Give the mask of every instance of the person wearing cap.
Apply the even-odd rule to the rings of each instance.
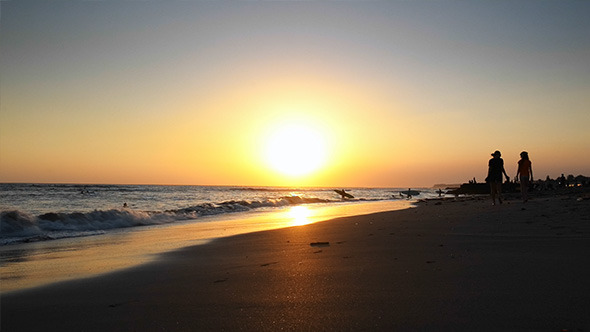
[[[531,182],[533,178],[532,164],[526,151],[522,151],[520,154],[521,159],[518,162],[518,166],[516,175],[515,180],[520,180],[520,184],[522,199],[525,204],[528,200],[528,190]]]
[[[502,176],[503,175],[505,176],[507,181],[509,181],[509,177],[506,173],[504,167],[504,163],[500,151],[496,151],[492,154],[493,158],[489,160],[488,167],[488,175],[486,179],[487,182],[490,183],[491,195],[494,206],[496,203],[496,196],[500,204],[502,204],[501,192]]]

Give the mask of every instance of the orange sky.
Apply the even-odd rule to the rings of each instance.
[[[437,2],[199,2],[148,3],[144,2],[2,2],[2,21],[0,129],[0,182],[26,182],[237,185],[415,187],[485,178],[488,159],[494,150],[501,149],[509,176],[515,174],[519,151],[529,150],[536,179],[563,174],[590,174],[590,76],[589,3],[572,1],[538,3],[531,1],[477,3]],[[321,167],[308,174],[289,176],[273,165],[269,142],[283,139],[278,133],[291,123],[306,129],[295,140],[308,148],[282,143],[290,153],[283,156],[303,163],[321,159]],[[323,150],[321,158],[310,155]],[[315,138],[307,141],[305,131]]]

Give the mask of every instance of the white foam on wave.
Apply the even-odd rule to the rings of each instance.
[[[269,199],[261,201],[230,201],[219,203],[206,203],[181,209],[161,211],[142,211],[124,208],[122,209],[96,210],[89,212],[75,212],[71,213],[51,212],[36,216],[17,210],[5,211],[0,214],[0,246],[14,243],[40,241],[62,238],[84,236],[100,234],[107,230],[122,228],[163,224],[186,220],[197,219],[204,216],[208,216],[249,211],[255,209],[267,207],[277,207],[293,205],[317,203],[328,203],[328,200],[295,196],[286,196],[276,199]]]
[[[86,213],[48,213],[38,216],[34,216],[18,210],[2,212],[0,216],[0,244],[4,245],[19,242],[28,242],[48,240],[61,238],[94,235],[104,233],[105,230],[120,228],[157,224],[174,221],[174,217],[166,213],[152,213],[125,209],[121,210],[94,211]]]

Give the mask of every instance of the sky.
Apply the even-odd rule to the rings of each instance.
[[[483,182],[491,152],[501,150],[508,174],[514,177],[520,151],[529,151],[535,178],[558,177],[561,173],[590,175],[590,1],[195,1],[59,1],[1,0],[0,5],[0,182],[373,187],[427,187],[441,183],[462,183],[474,178]]]

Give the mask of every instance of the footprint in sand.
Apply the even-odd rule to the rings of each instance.
[[[280,263],[277,261],[275,262],[271,262],[262,264],[259,266],[263,267],[275,264],[276,264]]]

